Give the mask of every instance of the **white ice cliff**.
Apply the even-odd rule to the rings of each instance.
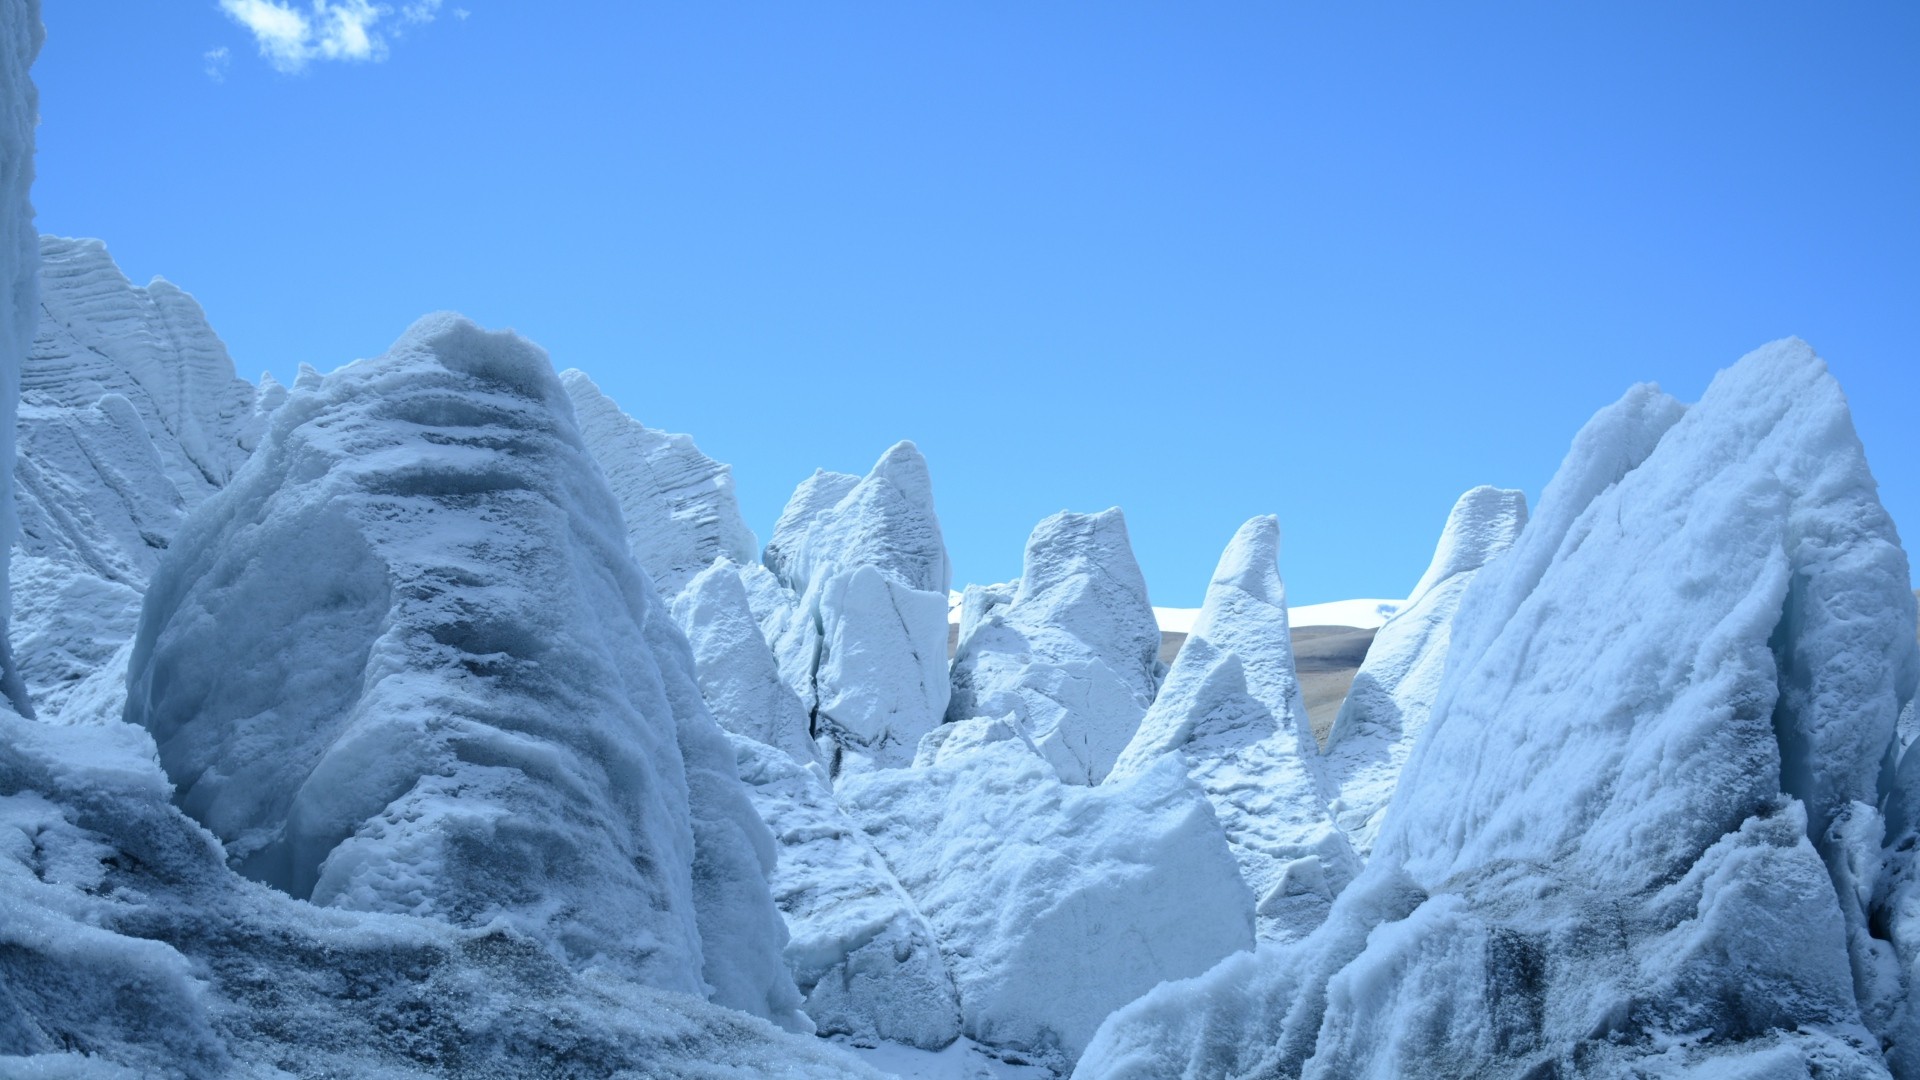
[[[1915,691],[1916,651],[1908,565],[1876,493],[1839,389],[1807,346],[1792,339],[1758,350],[1721,375],[1691,410],[1643,386],[1588,424],[1511,552],[1484,568],[1460,604],[1444,683],[1383,821],[1371,861],[1307,940],[1231,959],[1200,979],[1162,987],[1109,1018],[1080,1067],[1090,1077],[1443,1075],[1884,1076],[1883,1037],[1898,1064],[1907,1034],[1891,1005],[1903,993],[1891,946],[1868,916],[1897,715]]]
[[[29,72],[44,38],[37,0],[8,0],[0,5],[0,551],[11,549],[18,527],[12,472],[15,455],[15,427],[22,367],[36,328],[39,284],[38,247],[30,198],[33,177],[35,128],[38,122],[38,96]],[[33,712],[10,645],[8,626],[13,605],[7,583],[0,580],[0,694],[20,712]]]
[[[1012,716],[1065,781],[1098,784],[1132,736],[1156,691],[1160,637],[1143,578],[1132,553],[1122,512],[1114,507],[1098,514],[1058,513],[1038,523],[1027,543],[1022,576],[1010,601],[983,611],[988,592],[969,590],[975,605],[963,608],[963,627],[951,669],[952,695],[946,712],[949,721]]]
[[[1466,589],[1484,566],[1513,546],[1527,520],[1526,501],[1523,492],[1482,486],[1462,494],[1450,513],[1430,566],[1400,609],[1378,632],[1328,735],[1325,768],[1336,791],[1335,819],[1363,858],[1371,849],[1380,819],[1415,740],[1426,725],[1444,673],[1452,623]]]

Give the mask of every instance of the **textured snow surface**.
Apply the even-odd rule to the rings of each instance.
[[[740,566],[718,557],[711,566],[694,576],[672,603],[672,611],[692,648],[697,679],[703,696],[715,719],[728,731],[783,750],[799,762],[814,761],[818,752],[810,734],[810,717],[797,696],[783,679],[754,613]]]
[[[28,72],[44,38],[37,0],[0,0],[0,551],[11,549],[18,527],[12,472],[15,455],[15,421],[23,364],[35,331],[38,288],[38,249],[30,197],[39,98]],[[8,625],[11,608],[8,583],[0,579],[0,691],[16,708],[31,715],[31,705],[9,645]]]
[[[55,727],[0,714],[0,1075],[171,1078],[222,1076],[511,1077],[839,1078],[876,1075],[831,1046],[693,996],[645,988],[598,971],[578,972],[509,921],[462,929],[432,918],[316,907],[240,877],[225,866],[219,842],[175,808],[147,732],[127,724]]]
[[[117,716],[141,596],[159,558],[183,523],[186,511],[227,481],[265,429],[262,394],[234,376],[233,365],[193,299],[160,279],[141,289],[125,279],[99,241],[41,237],[43,285],[37,335],[25,365],[17,431],[20,451],[13,472],[21,526],[13,548],[11,575],[25,597],[13,633],[21,672],[40,717],[61,723],[97,723]]]
[[[1096,514],[1061,512],[1040,522],[1028,539],[1019,587],[1004,604],[996,603],[997,593],[970,587],[962,604],[962,635],[951,668],[953,692],[947,711],[948,721],[1013,716],[1060,775],[1071,783],[1099,783],[1132,736],[1156,691],[1160,636],[1119,508]]]
[[[1016,742],[999,740],[944,764],[854,774],[842,779],[838,793],[932,927],[958,990],[964,1033],[988,1045],[1012,1046],[1070,1066],[1104,1016],[1162,981],[1199,973],[1229,953],[1252,946],[1252,902],[1209,805],[1172,760],[1127,782],[1090,788],[1061,782],[1046,762]]]
[[[1283,940],[1297,937],[1318,924],[1334,897],[1358,870],[1358,861],[1329,815],[1327,789],[1317,770],[1319,751],[1310,729],[1293,662],[1284,587],[1278,572],[1279,525],[1275,517],[1261,516],[1244,523],[1227,546],[1214,573],[1203,608],[1151,708],[1111,773],[1115,780],[1139,775],[1167,757],[1177,759],[1212,801],[1246,880],[1258,900],[1261,938]]]
[[[538,348],[447,315],[422,319],[381,360],[354,363],[287,399],[247,468],[190,519],[154,575],[130,666],[127,719],[152,731],[180,806],[219,837],[240,872],[322,906],[430,916],[458,926],[512,925],[572,965],[693,993],[796,1025],[797,995],[777,958],[785,936],[763,882],[775,851],[735,778],[732,751],[700,699],[687,646],[628,553],[619,510],[573,425],[565,394]]]
[[[764,565],[795,600],[789,607],[780,593],[750,581],[755,607],[782,671],[798,682],[796,693],[814,714],[813,733],[831,742],[836,770],[849,760],[889,767],[909,763],[920,738],[941,722],[948,704],[947,613],[951,571],[935,512],[926,462],[912,443],[902,442],[889,449],[863,479],[821,470],[797,487],[763,554]]]
[[[1329,733],[1326,769],[1338,794],[1334,817],[1363,858],[1370,851],[1384,811],[1413,744],[1429,717],[1444,672],[1451,625],[1465,590],[1481,568],[1511,547],[1527,522],[1526,501],[1522,492],[1481,486],[1462,495],[1450,513],[1431,564],[1400,611],[1377,634]]]
[[[625,414],[581,371],[570,369],[560,375],[589,449],[601,466],[624,514],[629,545],[663,597],[671,599],[718,557],[743,565],[755,561],[759,545],[742,518],[734,492],[731,468],[702,454],[689,436],[650,429]]]
[[[1642,1075],[1885,1075],[1876,1034],[1893,1040],[1896,1061],[1908,1036],[1887,1004],[1899,975],[1887,943],[1864,932],[1867,907],[1880,827],[1874,805],[1887,777],[1896,717],[1915,689],[1914,604],[1905,556],[1881,507],[1839,389],[1805,344],[1791,339],[1758,350],[1721,375],[1690,411],[1643,386],[1588,424],[1515,547],[1482,571],[1461,602],[1442,688],[1383,822],[1371,861],[1313,936],[1231,960],[1190,984],[1164,986],[1110,1017],[1080,1066],[1085,1076]]]
[[[784,953],[819,1032],[889,1040],[929,1049],[947,1047],[960,1033],[960,1013],[955,988],[930,928],[871,842],[838,805],[818,766],[806,767],[771,747],[737,736],[734,741],[740,773],[757,809],[782,847],[771,887],[792,935]]]

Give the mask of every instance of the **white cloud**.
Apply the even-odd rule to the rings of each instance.
[[[226,70],[230,63],[230,52],[227,47],[223,46],[206,51],[203,55],[203,69],[206,75],[214,82],[224,82]]]
[[[420,24],[434,21],[442,0],[410,0],[398,8],[371,0],[311,0],[304,11],[289,0],[219,0],[222,10],[253,34],[262,56],[282,72],[298,72],[314,60],[379,61],[387,58],[388,38],[376,28],[382,19],[395,15],[402,24]]]

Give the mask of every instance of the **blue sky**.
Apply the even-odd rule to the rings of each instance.
[[[1011,577],[1032,523],[1052,511],[1122,505],[1157,604],[1197,605],[1219,550],[1246,516],[1278,513],[1293,602],[1403,594],[1420,575],[1452,499],[1478,482],[1540,490],[1583,420],[1637,380],[1695,399],[1713,372],[1764,341],[1796,332],[1821,349],[1848,390],[1886,502],[1911,538],[1920,521],[1920,6],[1888,4],[1214,4],[548,3],[488,0],[335,5],[330,30],[258,38],[215,0],[46,0],[37,206],[42,231],[102,237],[136,281],[159,273],[198,295],[246,375],[376,355],[420,313],[447,307],[529,335],[651,425],[694,434],[705,451],[734,465],[745,510],[763,539],[793,485],[817,466],[859,472],[900,437],[926,451],[959,581]],[[266,26],[268,0],[228,0]]]

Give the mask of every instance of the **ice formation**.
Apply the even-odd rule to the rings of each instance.
[[[1245,522],[1229,543],[1211,580],[1202,610],[1154,702],[1112,772],[1114,780],[1138,775],[1165,757],[1177,758],[1211,799],[1246,880],[1257,898],[1262,939],[1293,939],[1318,924],[1333,899],[1359,868],[1357,859],[1328,814],[1329,795],[1294,670],[1284,589],[1277,567],[1279,531],[1277,519],[1267,515]]]
[[[41,308],[37,334],[25,364],[17,430],[20,454],[13,471],[20,527],[12,553],[11,577],[22,585],[14,642],[26,688],[44,718],[65,723],[99,722],[117,715],[141,597],[153,569],[189,510],[226,482],[257,441],[265,419],[259,392],[235,376],[233,364],[193,298],[159,278],[142,289],[128,282],[99,241],[41,237]]]
[[[960,1013],[954,985],[930,928],[869,839],[841,808],[822,774],[755,740],[735,737],[739,769],[757,809],[781,846],[780,860],[772,879],[773,895],[787,919],[791,937],[784,954],[806,1001],[806,1011],[820,1032],[896,1041],[928,1049],[944,1048],[960,1035]]]
[[[1326,770],[1336,791],[1335,818],[1362,857],[1370,852],[1383,812],[1415,739],[1425,727],[1444,672],[1451,626],[1463,594],[1482,567],[1512,547],[1527,519],[1526,501],[1523,492],[1482,486],[1462,494],[1450,513],[1429,568],[1398,612],[1377,634],[1329,733]]]
[[[1113,508],[1098,514],[1058,513],[1040,522],[1027,543],[1022,577],[1010,600],[987,609],[992,593],[970,587],[963,605],[961,636],[951,669],[952,691],[947,720],[1013,716],[1063,779],[1080,784],[1099,783],[1132,737],[1155,694],[1160,637],[1143,578],[1133,556],[1122,511]]]
[[[130,667],[126,718],[152,732],[182,808],[213,831],[243,874],[322,906],[428,915],[459,925],[511,924],[578,968],[604,968],[664,989],[712,993],[717,1001],[793,1024],[797,997],[776,960],[784,935],[764,889],[773,847],[734,779],[732,752],[699,698],[687,649],[629,555],[615,502],[585,449],[545,355],[518,339],[443,315],[422,320],[382,359],[349,365],[280,407],[250,467],[192,517],[154,576]]]
[[[1876,493],[1841,393],[1811,349],[1792,339],[1762,348],[1721,374],[1691,410],[1644,386],[1588,424],[1513,549],[1483,570],[1459,606],[1443,687],[1386,814],[1371,861],[1310,938],[1230,960],[1198,980],[1164,986],[1110,1017],[1080,1066],[1085,1076],[1624,1075],[1885,1075],[1881,1039],[1897,1067],[1912,1038],[1900,1019],[1899,969],[1870,912],[1896,716],[1914,693],[1916,650],[1908,565]]]
[[[15,426],[22,369],[36,323],[39,270],[37,240],[30,197],[39,98],[28,72],[44,38],[37,0],[7,0],[0,4],[0,148],[0,551],[11,549],[18,527],[12,472],[15,455]],[[11,647],[8,629],[12,607],[8,583],[0,578],[0,696],[23,714],[32,715],[32,708]]]
[[[664,598],[671,599],[718,557],[743,565],[755,561],[758,543],[742,518],[733,490],[731,469],[701,453],[690,436],[651,430],[622,412],[584,373],[571,368],[560,375],[586,443],[606,475],[626,519],[628,543]]]
[[[855,774],[843,780],[838,793],[934,930],[958,990],[963,1031],[983,1043],[1015,1047],[1071,1065],[1104,1015],[1161,982],[1198,973],[1232,952],[1252,946],[1252,902],[1209,806],[1172,760],[1124,782],[1088,787],[1061,782],[1046,762],[1015,741],[997,741],[945,764]]]
[[[703,696],[717,721],[729,731],[784,751],[800,763],[812,761],[817,755],[807,710],[783,678],[757,621],[739,567],[722,557],[691,579],[672,603],[672,612],[692,647],[696,675]]]
[[[798,678],[798,694],[813,712],[813,732],[833,747],[836,769],[849,758],[887,767],[909,763],[920,738],[942,721],[948,703],[947,594],[952,575],[932,500],[931,483],[925,460],[910,442],[891,447],[863,479],[822,470],[798,486],[763,554],[764,565],[795,600],[786,607],[779,593],[760,587],[757,607],[782,669]]]

